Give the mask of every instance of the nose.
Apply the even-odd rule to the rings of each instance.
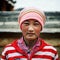
[[[28,31],[33,32],[34,29],[33,26],[30,25],[28,29]]]

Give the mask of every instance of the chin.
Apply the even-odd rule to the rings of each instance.
[[[36,40],[38,38],[36,37],[29,37],[25,39],[29,40]]]

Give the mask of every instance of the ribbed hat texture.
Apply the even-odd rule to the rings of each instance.
[[[41,25],[42,30],[43,28],[45,23],[46,17],[44,13],[44,12],[39,9],[33,8],[25,8],[21,11],[20,12],[18,17],[18,21],[21,29],[23,27],[21,27],[23,22],[26,20],[30,19],[34,19],[38,21]]]

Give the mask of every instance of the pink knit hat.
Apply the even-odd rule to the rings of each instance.
[[[24,8],[20,13],[18,17],[18,21],[21,29],[22,23],[26,20],[31,19],[35,19],[36,20],[40,23],[42,28],[43,28],[44,24],[45,24],[45,20],[46,18],[44,12],[35,8]]]

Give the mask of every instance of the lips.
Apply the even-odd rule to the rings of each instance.
[[[34,33],[26,33],[31,36],[36,34]]]
[[[29,34],[36,34],[34,33],[26,33]]]

